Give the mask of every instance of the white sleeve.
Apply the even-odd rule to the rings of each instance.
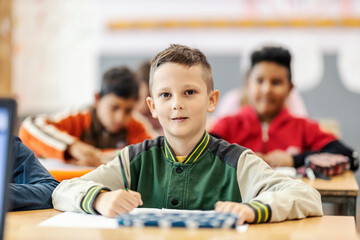
[[[299,180],[294,180],[287,176],[275,171],[266,163],[262,159],[258,157],[250,150],[246,150],[240,155],[237,167],[237,177],[242,199],[244,203],[251,202],[256,200],[262,203],[270,206],[271,216],[270,222],[276,222],[288,219],[295,219],[304,218],[308,216],[320,216],[323,214],[320,194],[317,190]]]
[[[54,208],[61,211],[84,212],[93,213],[91,210],[85,211],[81,204],[82,204],[83,200],[88,194],[91,189],[93,189],[93,199],[90,199],[89,204],[93,202],[97,196],[97,195],[102,189],[109,190],[124,189],[124,184],[118,156],[105,165],[102,165],[82,177],[62,181],[54,191],[52,195],[53,203]],[[128,149],[126,146],[120,153],[124,166],[126,179],[130,187],[130,167]],[[92,205],[89,207],[93,210]]]

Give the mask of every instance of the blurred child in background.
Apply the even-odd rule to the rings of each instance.
[[[358,169],[358,159],[354,151],[341,143],[336,137],[321,130],[318,123],[306,118],[296,117],[290,114],[286,106],[286,102],[293,88],[292,78],[290,65],[291,63],[291,56],[288,50],[280,47],[265,47],[260,50],[253,52],[251,56],[251,65],[249,74],[246,80],[246,90],[248,97],[249,105],[238,110],[236,114],[222,118],[216,121],[212,127],[210,132],[215,135],[224,139],[231,143],[236,143],[251,149],[268,163],[271,167],[286,166],[299,167],[305,165],[305,158],[314,153],[324,152],[340,154],[347,156],[352,170]]]
[[[66,111],[50,115],[40,115],[26,118],[20,128],[20,137],[27,146],[34,151],[37,156],[48,158],[55,158],[60,159],[68,163],[74,163],[78,165],[97,166],[101,164],[104,160],[115,156],[114,150],[107,154],[105,150],[113,149],[121,149],[130,144],[135,144],[144,140],[152,137],[143,124],[131,114],[136,105],[138,99],[139,85],[134,73],[125,67],[117,67],[109,70],[104,74],[101,86],[100,92],[96,93],[94,105],[86,109],[74,111]]]

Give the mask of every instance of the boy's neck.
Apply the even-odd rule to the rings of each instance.
[[[274,118],[268,118],[259,116],[259,119],[261,123],[263,123],[270,124]]]
[[[282,109],[279,110],[271,115],[259,115],[261,114],[257,113],[259,119],[261,123],[265,123],[269,124],[278,116]]]
[[[176,156],[187,156],[199,142],[205,131],[205,130],[202,132],[195,135],[197,136],[192,136],[188,138],[182,138],[171,136],[165,136],[172,149]]]

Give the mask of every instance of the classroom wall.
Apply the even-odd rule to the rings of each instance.
[[[12,89],[18,101],[20,116],[37,113],[58,111],[73,105],[85,105],[91,103],[95,92],[97,67],[97,41],[98,37],[97,26],[97,0],[66,0],[62,1],[34,0],[14,0],[13,4],[12,55]]]
[[[311,116],[315,118],[330,118],[339,120],[342,137],[343,141],[360,152],[360,94],[348,90],[341,78],[338,61],[340,54],[331,53],[323,54],[325,70],[320,83],[318,87],[301,93]]]

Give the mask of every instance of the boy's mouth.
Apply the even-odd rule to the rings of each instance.
[[[174,117],[176,118],[171,118],[171,120],[178,121],[183,121],[189,118],[187,117]]]

